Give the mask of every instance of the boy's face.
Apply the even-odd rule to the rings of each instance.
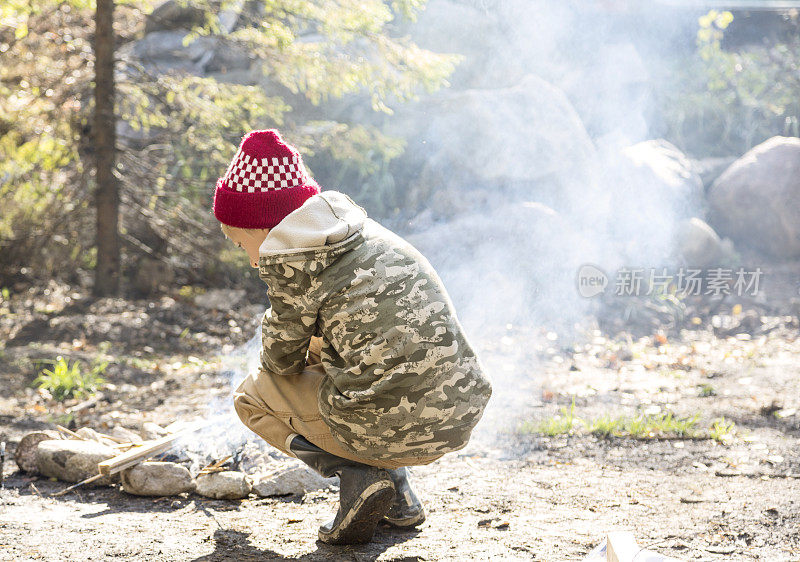
[[[259,248],[269,232],[269,229],[244,229],[223,225],[222,229],[227,238],[236,245],[246,251],[249,258],[251,267],[258,268]]]

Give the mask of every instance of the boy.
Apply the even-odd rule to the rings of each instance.
[[[234,393],[234,406],[243,423],[276,448],[301,460],[324,477],[340,476],[340,502],[335,518],[319,530],[319,539],[330,544],[369,542],[380,520],[402,527],[419,526],[426,514],[411,484],[406,466],[428,464],[446,453],[463,449],[491,394],[491,386],[466,339],[442,283],[426,259],[402,239],[366,217],[366,212],[341,193],[321,190],[307,174],[297,149],[285,143],[275,129],[246,134],[224,177],[217,182],[213,211],[227,237],[247,252],[251,264],[267,284],[270,307],[262,320],[262,369],[249,375]]]

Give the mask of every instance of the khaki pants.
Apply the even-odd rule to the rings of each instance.
[[[358,457],[341,446],[333,436],[328,426],[320,416],[317,399],[317,391],[325,376],[324,368],[318,362],[307,366],[302,373],[295,375],[276,375],[262,369],[248,376],[237,389],[234,395],[234,405],[237,413],[244,424],[270,444],[285,453],[293,456],[288,449],[287,441],[297,433],[324,450],[337,456],[381,468],[391,469],[403,466],[428,464],[443,456],[419,457],[408,457],[386,460],[375,460]],[[317,358],[310,354],[309,359],[313,361]]]

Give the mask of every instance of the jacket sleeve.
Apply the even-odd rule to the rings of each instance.
[[[311,338],[315,332],[318,308],[309,294],[291,295],[287,291],[269,290],[270,305],[264,316],[262,322],[262,343],[261,362],[264,369],[279,375],[289,375],[301,373],[306,365],[306,357]]]

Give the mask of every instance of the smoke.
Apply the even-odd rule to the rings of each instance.
[[[413,111],[431,119],[423,134],[429,164],[422,174],[423,181],[439,181],[428,189],[457,192],[452,208],[466,200],[470,207],[432,224],[416,220],[406,237],[424,253],[443,278],[467,333],[492,378],[495,395],[480,427],[484,444],[513,423],[539,400],[538,375],[548,366],[566,365],[569,351],[591,327],[599,306],[576,291],[576,276],[581,264],[596,264],[610,276],[621,267],[657,268],[674,265],[674,240],[681,219],[702,215],[702,184],[672,180],[684,174],[662,155],[673,150],[658,144],[634,145],[658,137],[661,126],[656,114],[655,87],[680,53],[691,49],[698,11],[671,10],[657,3],[599,2],[584,0],[477,0],[470,2],[431,1],[431,12],[420,17],[421,32],[415,38],[426,48],[462,54],[467,58],[453,78],[454,87],[468,93],[446,92],[420,103]],[[457,183],[459,169],[475,170],[475,162],[482,164],[469,182]],[[524,162],[508,166],[503,156],[509,154]],[[438,175],[430,172],[431,162],[449,171]],[[471,29],[469,34],[447,32],[441,29]]]
[[[202,429],[187,434],[177,443],[177,447],[188,455],[193,462],[191,469],[195,471],[212,461],[219,460],[230,455],[237,456],[236,461],[248,460],[259,456],[251,454],[243,458],[241,452],[248,443],[257,450],[263,450],[263,442],[252,433],[240,420],[233,407],[233,392],[246,376],[260,367],[261,331],[260,325],[254,335],[248,342],[221,357],[222,368],[220,372],[225,392],[210,401],[202,420],[203,425]]]

